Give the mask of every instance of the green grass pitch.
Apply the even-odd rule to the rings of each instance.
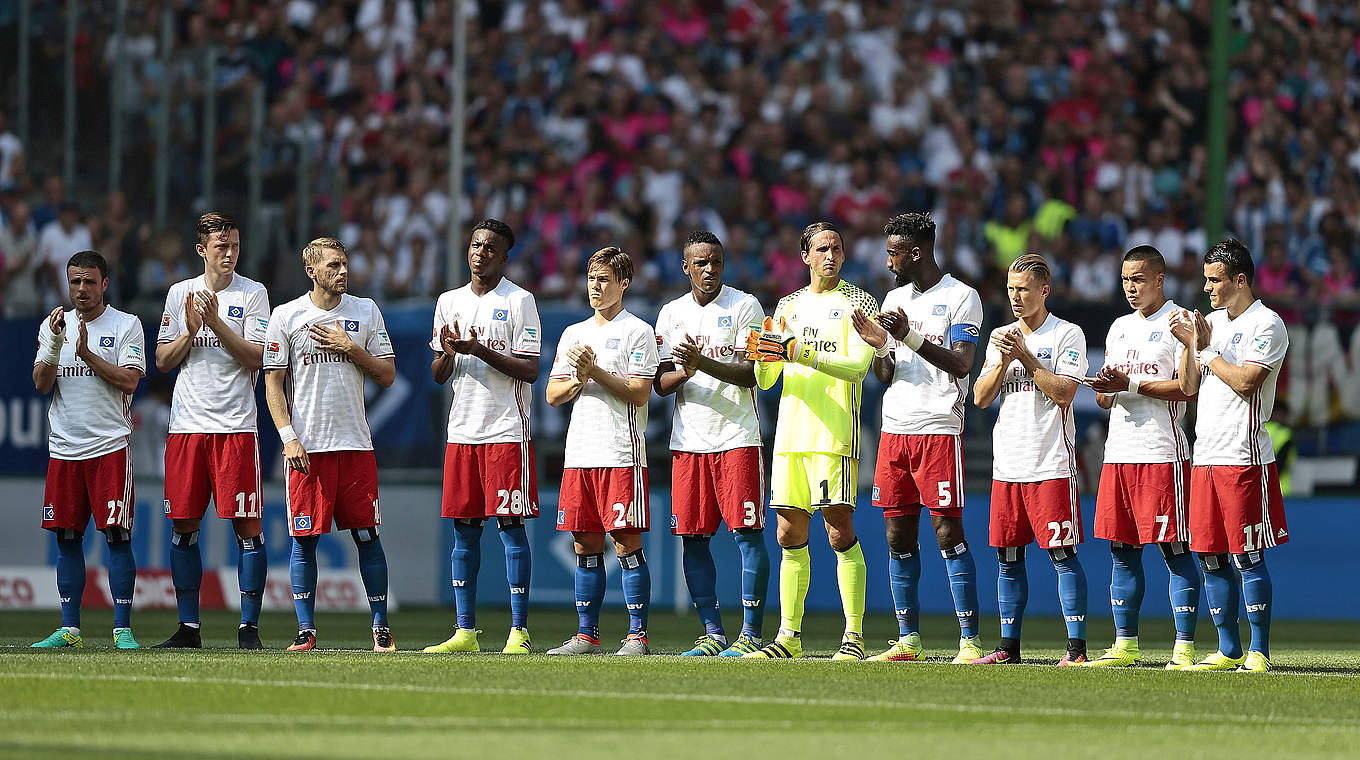
[[[1360,625],[1335,623],[1276,623],[1276,672],[1263,676],[1164,672],[1171,634],[1168,621],[1146,620],[1142,634],[1147,666],[1129,670],[1057,669],[1063,632],[1056,620],[1029,620],[1024,667],[965,667],[946,664],[957,636],[952,619],[924,620],[929,663],[832,663],[826,659],[839,641],[840,618],[811,615],[805,625],[811,659],[798,662],[659,657],[639,658],[420,654],[417,649],[447,637],[452,620],[448,611],[403,609],[392,618],[401,654],[372,654],[365,615],[321,615],[319,647],[342,649],[301,654],[235,651],[235,618],[225,613],[205,614],[205,643],[220,650],[119,652],[111,648],[108,612],[86,615],[84,650],[40,651],[25,648],[55,627],[56,613],[4,613],[0,620],[0,754],[6,757],[211,757],[364,758],[441,757],[543,759],[619,757],[648,758],[950,757],[1253,758],[1355,756],[1360,743]],[[655,648],[671,655],[687,647],[696,630],[696,619],[654,614],[651,633]],[[531,628],[540,652],[576,629],[571,611],[534,610]],[[174,630],[174,612],[136,612],[133,626],[143,646],[156,643]],[[262,622],[266,647],[285,647],[295,627],[291,614],[268,614]],[[483,646],[499,650],[509,620],[505,610],[483,612]],[[868,635],[874,649],[896,633],[890,616],[870,615]],[[606,646],[625,629],[622,613],[605,614]],[[1111,629],[1108,620],[1091,623],[1092,648],[1106,645]],[[1199,632],[1201,654],[1212,648],[1213,628],[1205,620]],[[985,641],[995,643],[995,625],[983,629]]]

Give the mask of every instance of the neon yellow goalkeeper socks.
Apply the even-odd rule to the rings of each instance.
[[[810,557],[807,544],[800,547],[783,549],[779,576],[780,598],[781,629],[796,632],[800,632],[806,597],[809,588],[811,569]]]
[[[846,632],[862,633],[867,581],[867,569],[860,543],[857,541],[844,551],[837,551],[837,573],[839,586],[846,622]]]

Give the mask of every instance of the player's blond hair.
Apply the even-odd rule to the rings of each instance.
[[[1017,258],[1009,267],[1010,272],[1020,273],[1027,272],[1032,274],[1041,284],[1050,285],[1052,277],[1050,266],[1043,256],[1037,253],[1028,253]]]
[[[620,248],[613,246],[609,246],[596,251],[588,260],[586,266],[586,273],[597,267],[603,267],[609,269],[619,281],[631,280],[633,273],[633,267],[630,256]]]
[[[315,266],[321,263],[327,250],[333,250],[338,251],[347,257],[348,253],[346,248],[342,242],[335,238],[327,237],[322,237],[310,241],[301,253],[305,266]]]

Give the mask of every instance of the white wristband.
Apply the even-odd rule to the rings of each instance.
[[[874,352],[874,356],[880,359],[885,358],[891,354],[892,350],[892,339],[889,338],[882,347],[876,348]]]
[[[1213,359],[1220,357],[1220,353],[1212,348],[1204,348],[1198,354],[1198,359],[1201,366],[1207,368]]]
[[[43,329],[39,333],[39,340],[40,346],[43,350],[39,357],[42,362],[55,366],[59,365],[61,350],[64,344],[65,338],[64,332],[53,332],[45,322]]]
[[[924,336],[910,327],[908,327],[907,333],[903,340],[904,345],[912,351],[918,351],[921,346],[924,342]]]
[[[292,425],[290,423],[277,431],[283,444],[286,444],[298,440],[298,437]]]
[[[1132,378],[1130,378],[1128,386],[1128,392],[1132,394],[1138,394],[1140,385],[1139,381]]]

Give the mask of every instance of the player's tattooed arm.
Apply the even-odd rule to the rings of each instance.
[[[196,309],[202,324],[210,329],[219,340],[222,347],[245,369],[252,372],[258,371],[262,367],[264,346],[247,341],[243,336],[236,333],[226,321],[222,319],[218,309],[218,300],[216,294],[209,289],[190,295],[191,304],[186,304],[186,323],[190,313]]]
[[[57,363],[48,363],[48,360],[40,360],[35,362],[33,370],[33,381],[36,389],[39,393],[44,395],[50,392],[55,385],[58,367]],[[50,334],[45,337],[40,336],[43,341],[64,341],[64,330],[65,326],[64,313],[62,307],[56,307],[51,313],[44,327]],[[55,356],[59,358],[60,348],[58,345]]]
[[[87,330],[84,320],[79,320],[75,355],[89,366],[96,376],[128,395],[133,395],[143,374],[137,369],[119,366],[104,359],[89,349]]]
[[[395,364],[393,358],[379,358],[374,356],[350,338],[338,320],[333,328],[320,324],[314,324],[309,329],[312,340],[318,348],[346,355],[363,373],[385,388],[392,385],[396,378]]]
[[[266,402],[271,416],[282,437],[287,437],[283,431],[292,432],[291,419],[285,387],[288,369],[266,369],[265,374]],[[288,467],[304,474],[308,472],[309,462],[307,453],[301,443],[295,437],[283,443],[283,456]]]

